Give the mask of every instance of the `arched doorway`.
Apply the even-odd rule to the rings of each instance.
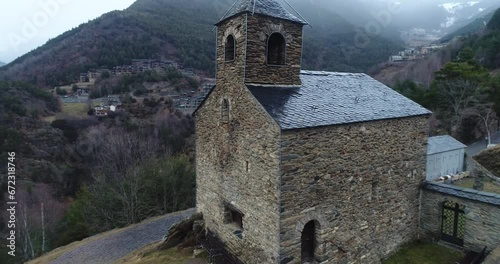
[[[317,242],[316,239],[316,231],[317,227],[315,221],[309,221],[304,227],[301,237],[301,257],[302,263],[312,263],[314,260],[314,254]]]

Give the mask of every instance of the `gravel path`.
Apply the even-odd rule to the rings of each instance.
[[[172,224],[174,224],[192,215],[195,211],[194,208],[180,213],[176,213],[167,215],[157,220],[137,225],[114,234],[110,235],[98,240],[87,243],[73,250],[62,255],[50,263],[53,264],[104,264],[113,263],[118,260],[134,251],[154,242],[159,241],[162,239]]]

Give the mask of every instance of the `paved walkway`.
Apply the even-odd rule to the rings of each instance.
[[[111,264],[136,250],[154,242],[160,241],[164,237],[170,226],[192,215],[196,209],[191,209],[180,213],[175,213],[167,215],[157,220],[136,225],[130,228],[126,228],[122,231],[85,244],[73,250],[62,255],[50,263],[55,264]]]
[[[471,157],[477,154],[483,150],[486,149],[487,145],[486,140],[482,140],[469,145],[466,149],[466,151],[467,155]],[[492,144],[500,144],[500,133],[495,133],[497,134],[492,135]]]
[[[500,247],[491,252],[483,263],[484,264],[499,264],[500,262]]]

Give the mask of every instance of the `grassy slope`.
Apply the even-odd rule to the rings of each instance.
[[[485,180],[484,182],[483,191],[492,193],[496,193],[500,194],[500,184],[493,182],[489,180]],[[466,188],[473,189],[474,183],[474,178],[466,178],[454,183],[457,187],[458,186]]]
[[[450,264],[454,264],[461,260],[464,256],[463,253],[437,244],[415,242],[402,247],[400,250],[386,260],[381,263],[386,264]]]
[[[87,117],[87,104],[85,103],[65,103],[63,104],[62,105],[62,113],[65,113],[71,116],[83,117]]]
[[[479,154],[479,155],[475,156],[476,161],[477,161],[491,172],[498,176],[500,176],[500,146],[498,146],[484,151]]]
[[[119,264],[125,263],[130,264],[161,264],[165,263],[174,264],[203,264],[208,262],[208,258],[205,252],[197,257],[193,257],[193,248],[179,249],[175,248],[167,250],[157,251],[156,249],[160,243],[153,243],[132,253],[114,263]]]

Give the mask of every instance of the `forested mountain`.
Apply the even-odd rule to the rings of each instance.
[[[440,42],[444,43],[449,41],[455,37],[479,32],[479,31],[483,30],[487,27],[487,23],[491,20],[495,12],[491,12],[483,16],[478,17],[478,18],[469,24],[442,38]]]
[[[154,58],[173,59],[186,66],[210,73],[214,72],[215,43],[215,34],[212,30],[214,24],[231,5],[222,1],[216,6],[211,1],[197,0],[188,1],[176,0],[139,0],[126,10],[110,12],[96,19],[71,30],[49,41],[44,45],[19,58],[0,70],[0,78],[29,81],[44,86],[52,86],[69,83],[76,79],[79,73],[90,69],[107,68],[130,63],[133,58]],[[392,53],[400,49],[398,45],[379,37],[369,38],[369,46],[358,48],[354,45],[356,34],[355,27],[336,14],[313,4],[307,4],[299,0],[295,0],[291,2],[301,14],[309,20],[313,28],[307,28],[305,33],[304,54],[304,68],[343,71],[365,71],[370,67],[384,60]]]
[[[192,159],[188,156],[192,151],[193,122],[191,118],[174,109],[171,100],[164,98],[145,97],[136,99],[124,96],[121,109],[103,118],[92,116],[76,116],[60,112],[60,100],[49,92],[25,82],[0,80],[0,158],[6,160],[13,151],[16,158],[11,160],[16,166],[16,201],[20,204],[18,217],[24,221],[24,225],[16,225],[16,235],[19,239],[15,259],[5,253],[0,254],[0,263],[11,264],[24,263],[49,250],[100,232],[140,221],[146,218],[192,207],[194,203],[194,172]],[[0,217],[0,236],[5,236],[11,231],[7,227],[6,203],[2,203]],[[0,201],[7,199],[7,178],[3,176],[0,180]],[[115,187],[125,191],[134,190],[133,196],[128,193],[120,193]],[[1,175],[7,175],[7,165],[0,169]],[[133,215],[124,203],[133,205]],[[133,197],[134,201],[124,200],[123,197]],[[46,118],[56,114],[53,122]],[[116,191],[117,196],[110,195]]]
[[[487,25],[487,29],[482,32],[470,37],[467,44],[473,51],[474,56],[482,65],[491,70],[500,69],[500,9],[498,9],[493,16]]]
[[[488,24],[488,29],[493,30],[500,30],[500,9],[498,9],[493,16]]]
[[[449,36],[450,40],[454,37],[459,37],[450,42],[447,47],[433,54],[426,59],[404,64],[399,64],[383,63],[370,69],[370,74],[380,81],[387,85],[392,86],[399,82],[410,80],[429,88],[435,77],[435,72],[439,70],[448,63],[458,58],[460,50],[466,47],[470,48],[475,59],[488,70],[493,71],[500,68],[500,9],[488,15],[481,23],[483,27],[478,27],[476,21]]]
[[[310,25],[305,27],[304,32],[303,68],[308,69],[334,71],[364,72],[376,64],[386,60],[391,55],[402,49],[403,43],[395,43],[387,40],[380,36],[370,37],[364,33],[364,28],[358,28],[334,12],[316,5],[310,2],[297,0],[292,4],[299,12],[302,16],[306,18]]]

